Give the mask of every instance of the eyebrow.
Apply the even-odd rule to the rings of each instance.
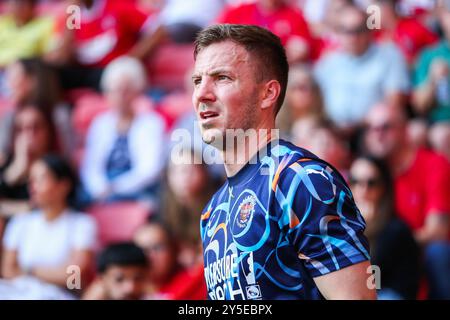
[[[212,77],[216,76],[220,74],[232,74],[232,72],[231,71],[226,69],[221,68],[219,69],[212,70],[212,71],[207,73],[208,76],[212,76]],[[199,78],[202,76],[198,74],[194,74],[193,76],[192,74],[192,79]]]

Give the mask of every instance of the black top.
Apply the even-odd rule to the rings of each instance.
[[[381,271],[381,289],[385,288],[389,288],[395,291],[406,299],[416,299],[420,275],[420,251],[411,231],[407,225],[397,218],[393,218],[381,231],[376,238],[371,260],[373,265],[379,266]]]
[[[0,199],[23,200],[29,200],[29,194],[28,190],[27,183],[20,183],[16,185],[11,185],[7,184],[4,180],[4,174],[7,169],[12,161],[12,156],[9,156],[4,164],[0,168]]]

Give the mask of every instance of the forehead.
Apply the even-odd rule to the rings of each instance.
[[[375,106],[369,113],[367,118],[367,122],[370,124],[374,124],[381,123],[389,121],[397,121],[401,119],[401,117],[392,107],[384,106]]]
[[[344,9],[341,15],[340,21],[340,25],[345,26],[359,26],[364,24],[365,20],[365,16],[361,13],[356,10],[350,9]]]
[[[231,41],[222,41],[224,42],[214,43],[203,49],[198,53],[195,64],[194,70],[194,74],[207,74],[215,71],[218,69],[235,70],[233,71],[241,70],[252,66],[251,62],[250,55],[244,47]]]

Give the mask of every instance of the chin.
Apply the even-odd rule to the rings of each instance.
[[[202,133],[202,140],[207,144],[215,146],[216,143],[220,142],[221,139],[222,141],[222,137],[223,135],[221,130],[214,128],[210,128],[212,129],[204,129]]]

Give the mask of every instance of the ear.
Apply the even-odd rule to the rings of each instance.
[[[261,109],[265,109],[275,107],[276,103],[281,91],[281,87],[280,83],[276,80],[270,80],[264,84],[263,94],[262,98]]]

